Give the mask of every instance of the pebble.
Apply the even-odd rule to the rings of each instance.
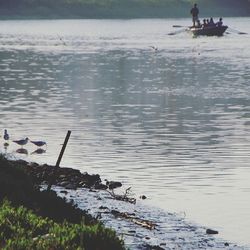
[[[211,229],[207,229],[206,232],[208,234],[218,234],[219,232],[215,230]]]

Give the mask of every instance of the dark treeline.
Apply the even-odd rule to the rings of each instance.
[[[152,18],[165,17],[185,17],[189,16],[189,11],[194,1],[190,0],[52,0],[0,0],[0,18],[4,19],[7,18],[144,18],[148,17]],[[202,16],[249,16],[250,12],[250,0],[197,0],[200,10]]]

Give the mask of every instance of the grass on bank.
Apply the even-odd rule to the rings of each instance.
[[[54,191],[43,191],[42,193],[34,183],[31,177],[26,174],[22,168],[22,162],[18,162],[9,161],[0,155],[0,249],[13,249],[17,250],[26,249],[74,249],[97,250],[116,250],[125,249],[123,241],[117,237],[114,231],[106,228],[94,218],[75,206],[73,203],[68,203],[62,198],[58,197]]]
[[[22,206],[16,207],[11,206],[10,202],[4,201],[0,209],[0,241],[1,249],[92,249],[122,249],[120,240],[116,237],[115,232],[109,229],[105,228],[100,224],[96,224],[91,226],[87,226],[82,224],[74,224],[66,222],[61,223],[57,223],[47,218],[43,218],[36,215],[32,212]]]

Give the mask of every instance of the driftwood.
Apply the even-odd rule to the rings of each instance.
[[[147,220],[146,220],[139,218],[135,217],[135,215],[134,213],[130,214],[126,212],[120,212],[116,210],[112,210],[111,213],[112,214],[116,217],[124,218],[129,220],[134,223],[138,225],[148,229],[151,230],[155,229],[156,225],[157,224],[151,221]]]
[[[151,230],[154,229],[155,229],[156,224],[152,222],[147,220],[137,219],[132,219],[132,223],[133,222],[136,224]]]
[[[126,189],[124,194],[120,195],[119,194],[115,194],[114,190],[112,189],[111,191],[107,190],[106,191],[110,194],[113,199],[118,200],[119,200],[127,202],[134,204],[136,203],[136,199],[132,197],[128,197],[130,196],[131,188],[132,187],[130,187]]]

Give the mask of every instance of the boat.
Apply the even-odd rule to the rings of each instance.
[[[223,26],[216,26],[200,27],[201,28],[195,27],[189,27],[188,31],[190,31],[193,35],[194,36],[222,36],[227,29],[229,27],[227,26],[221,25]]]

